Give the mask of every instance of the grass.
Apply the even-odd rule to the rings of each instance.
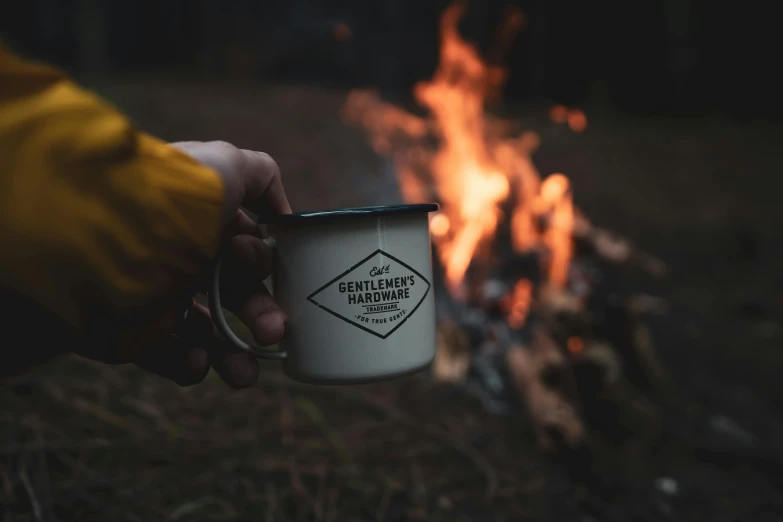
[[[0,496],[9,520],[396,520],[459,520],[457,514],[529,512],[543,483],[533,469],[551,466],[530,443],[525,426],[494,418],[462,392],[437,385],[421,375],[387,383],[352,387],[320,387],[297,384],[285,378],[273,365],[265,369],[258,385],[242,392],[232,391],[213,375],[196,387],[181,388],[129,366],[111,367],[70,356],[1,389]]]

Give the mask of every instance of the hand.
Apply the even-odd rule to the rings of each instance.
[[[264,286],[262,282],[269,274],[273,257],[271,250],[263,241],[260,230],[253,220],[240,209],[240,205],[260,204],[270,213],[286,214],[292,212],[283,188],[278,166],[270,156],[264,153],[241,149],[224,142],[181,142],[170,144],[220,173],[224,183],[223,243],[227,253],[224,263],[222,300],[224,305],[247,326],[259,345],[268,346],[277,343],[284,334],[286,317]],[[139,366],[173,380],[181,385],[195,384],[203,380],[211,366],[233,388],[243,388],[253,385],[257,379],[260,367],[258,360],[250,354],[227,351],[225,342],[221,340],[212,323],[208,308],[197,303],[188,320],[190,331],[178,341],[167,339],[164,346],[148,345],[134,362]]]

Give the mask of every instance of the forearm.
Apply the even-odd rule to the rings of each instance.
[[[54,316],[57,322],[78,333],[100,325],[120,325],[169,294],[184,277],[196,274],[213,254],[218,244],[223,208],[223,185],[218,174],[160,141],[135,131],[122,114],[51,69],[21,62],[0,49],[0,248],[0,286],[26,298]]]

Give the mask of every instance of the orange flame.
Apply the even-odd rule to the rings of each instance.
[[[446,10],[441,21],[442,44],[440,54],[440,63],[431,82],[417,84],[414,93],[416,99],[430,110],[434,118],[434,129],[441,139],[441,146],[432,159],[431,168],[434,182],[443,201],[444,210],[449,219],[453,233],[441,242],[441,253],[446,269],[446,282],[453,290],[459,285],[481,240],[494,234],[498,221],[500,203],[509,195],[510,187],[508,178],[493,161],[485,140],[484,100],[489,92],[501,80],[497,69],[492,70],[482,62],[476,51],[459,37],[456,26],[462,12],[462,4]]]
[[[570,194],[569,181],[564,175],[559,173],[548,176],[541,185],[539,197],[535,202],[539,214],[549,215],[550,219],[543,239],[549,250],[551,256],[548,267],[549,280],[558,287],[562,287],[566,284],[572,253],[572,243],[571,236],[573,228],[573,206]]]
[[[531,306],[533,285],[528,279],[521,279],[517,281],[511,294],[505,298],[502,304],[507,314],[507,321],[510,327],[517,329],[524,325]]]
[[[554,174],[542,182],[531,158],[541,139],[534,131],[508,137],[509,124],[485,114],[485,105],[499,89],[507,76],[502,68],[488,65],[458,33],[457,26],[465,5],[459,3],[447,8],[441,19],[440,31],[441,37],[440,61],[432,80],[415,85],[414,96],[429,112],[428,117],[419,117],[384,102],[374,92],[352,91],[345,104],[344,117],[366,129],[375,151],[394,160],[402,196],[408,203],[437,199],[441,204],[441,211],[431,219],[430,225],[434,243],[445,271],[446,283],[452,294],[459,298],[464,294],[461,289],[467,270],[479,255],[491,251],[499,223],[506,218],[510,220],[512,246],[518,253],[543,246],[548,250],[546,271],[551,282],[560,287],[566,283],[571,255],[571,230],[573,226],[573,207],[568,180],[561,174]],[[551,117],[578,128],[581,124],[577,112],[553,107]],[[520,292],[532,283],[521,279],[514,288]],[[524,321],[527,311],[509,317],[509,321]],[[525,19],[520,15],[511,26],[521,27]],[[504,208],[510,201],[512,209]]]
[[[437,214],[432,217],[430,224],[430,230],[432,234],[436,237],[441,237],[448,233],[450,227],[450,223],[448,217],[443,214]]]

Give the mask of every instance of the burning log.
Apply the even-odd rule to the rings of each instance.
[[[646,300],[640,301],[638,297],[626,300],[625,306],[631,325],[631,344],[640,363],[645,369],[653,390],[659,394],[671,394],[673,385],[669,374],[657,353],[650,328],[642,319],[641,315],[649,309],[650,302]],[[659,313],[665,313],[665,304],[657,302],[657,307],[653,309]]]
[[[433,78],[417,85],[413,96],[428,113],[420,117],[382,101],[376,93],[355,90],[346,102],[344,118],[365,130],[374,149],[393,164],[401,198],[407,202],[438,201],[442,210],[430,218],[434,260],[433,276],[438,320],[438,351],[432,368],[436,379],[472,386],[492,402],[504,390],[517,396],[526,407],[541,445],[551,449],[578,448],[584,444],[588,432],[622,430],[626,419],[623,408],[633,410],[640,402],[626,389],[643,387],[646,381],[659,381],[665,373],[640,315],[661,310],[662,303],[649,298],[624,301],[608,291],[605,278],[597,276],[597,261],[636,266],[657,277],[666,275],[666,264],[636,247],[630,242],[594,225],[576,209],[568,177],[558,172],[542,178],[531,160],[541,138],[533,131],[520,134],[510,122],[486,115],[484,105],[504,80],[503,71],[484,62],[476,49],[459,37],[458,22],[464,6],[458,4],[446,10],[441,20],[441,57]],[[587,118],[579,111],[566,111],[563,116],[574,129],[583,129]]]
[[[666,299],[646,294],[636,294],[628,298],[626,304],[630,311],[636,316],[649,315],[655,315],[662,316],[669,312],[669,303]]]
[[[471,342],[467,333],[452,320],[440,320],[437,329],[437,348],[432,370],[435,377],[439,380],[454,383],[464,383],[471,361]]]
[[[575,355],[575,365],[583,367],[589,366],[595,369],[596,378],[593,388],[599,393],[611,387],[619,382],[622,378],[622,366],[614,348],[607,343],[594,340],[591,340],[583,344],[585,347],[578,351],[572,348],[572,343],[569,343],[569,351]]]
[[[664,262],[649,254],[635,247],[629,240],[622,238],[607,230],[595,226],[585,217],[577,212],[574,217],[573,232],[573,238],[581,247],[592,252],[597,256],[610,262],[617,264],[629,263],[638,267],[650,274],[657,277],[663,277],[668,273],[668,267]]]
[[[539,442],[545,449],[556,450],[564,447],[575,448],[581,445],[585,436],[585,429],[574,398],[571,382],[572,377],[568,361],[548,334],[541,328],[537,328],[533,336],[533,341],[530,347],[517,345],[510,348],[506,355],[506,361],[512,382],[526,407],[532,421]]]
[[[575,317],[585,314],[585,307],[583,299],[578,295],[565,289],[552,284],[544,283],[538,289],[538,296],[536,309],[540,311],[546,317],[554,317],[562,315],[567,315]]]

